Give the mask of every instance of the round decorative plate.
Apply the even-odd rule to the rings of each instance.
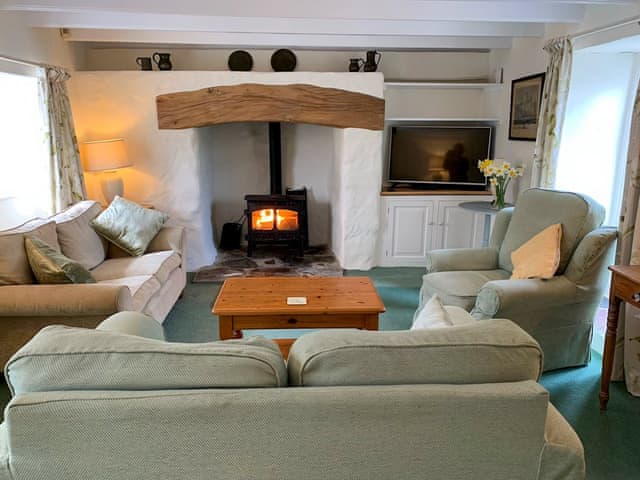
[[[251,71],[253,64],[253,60],[251,55],[247,52],[243,50],[236,50],[229,55],[228,62],[228,66],[230,70],[235,71]]]
[[[293,71],[295,69],[297,62],[295,54],[291,50],[285,49],[279,49],[272,54],[271,61],[271,65],[273,70],[277,72],[289,71]]]

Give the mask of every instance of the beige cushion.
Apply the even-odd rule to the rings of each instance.
[[[126,199],[116,196],[107,209],[90,222],[91,226],[101,235],[131,255],[138,256],[143,255],[151,241],[160,230],[168,218],[167,214],[156,210],[148,209]]]
[[[89,270],[103,262],[106,256],[107,246],[106,240],[99,236],[94,229],[90,226],[90,222],[101,212],[102,208],[98,202],[88,200],[79,202],[51,218],[55,221],[61,250],[64,255],[76,261]]]
[[[542,352],[537,342],[527,333],[511,321],[502,319],[494,319],[446,328],[387,332],[341,329],[322,330],[303,335],[293,343],[288,359],[289,383],[293,385],[318,386],[339,385],[377,385],[433,383],[459,384],[476,383],[511,382],[525,380],[538,380],[542,370]]]
[[[169,276],[181,263],[181,258],[177,253],[170,251],[164,251],[160,252],[147,253],[139,257],[127,257],[108,259],[92,270],[92,275],[99,281],[130,276],[147,275],[153,275],[162,283],[166,282]]]
[[[21,284],[27,284],[34,283],[35,279],[32,273],[28,260],[24,244],[25,233],[42,240],[56,250],[60,251],[56,233],[55,222],[49,220],[33,219],[18,227],[0,232],[0,285]]]
[[[44,242],[34,237],[27,236],[25,239],[25,247],[29,263],[33,273],[39,284],[96,283],[96,281],[83,266],[54,249]]]
[[[522,279],[535,278],[548,279],[553,277],[558,268],[560,260],[560,249],[562,234],[562,224],[555,224],[546,228],[534,236],[520,247],[511,253],[511,258],[514,269],[510,279]]]
[[[15,394],[44,391],[85,390],[154,390],[204,388],[276,387],[286,385],[287,379],[285,364],[277,345],[271,341],[260,337],[209,343],[172,343],[109,331],[78,328],[55,325],[44,328],[12,357],[5,368],[7,383]]]
[[[157,278],[151,275],[141,275],[139,276],[134,276],[98,281],[99,284],[107,284],[127,286],[130,290],[133,302],[132,305],[133,310],[138,311],[142,311],[145,306],[161,287],[161,285]]]
[[[439,298],[438,294],[434,294],[424,306],[416,312],[415,318],[411,327],[411,330],[417,329],[434,328],[439,328],[448,327],[453,325],[446,310],[444,308]]]

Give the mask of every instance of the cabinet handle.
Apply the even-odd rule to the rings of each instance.
[[[286,321],[290,324],[295,324],[297,323],[297,319],[293,318],[291,318]]]

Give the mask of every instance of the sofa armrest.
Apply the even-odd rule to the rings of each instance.
[[[171,250],[175,251],[184,257],[185,233],[185,228],[180,226],[164,226],[152,240],[147,248],[147,252],[154,252]]]
[[[471,313],[476,319],[482,319],[498,317],[511,319],[510,315],[515,312],[532,312],[541,308],[555,307],[575,303],[581,301],[580,292],[576,284],[563,275],[559,275],[548,280],[538,279],[496,280],[487,282],[481,289],[476,299],[475,305]]]
[[[10,285],[0,287],[0,316],[68,316],[107,315],[124,310],[133,310],[132,297],[128,287],[122,285],[104,284],[69,284],[55,285],[32,284],[28,285]]]
[[[428,253],[426,265],[428,273],[443,271],[482,270],[493,270],[498,268],[498,251],[493,248],[462,248],[458,249],[445,249],[433,250]]]

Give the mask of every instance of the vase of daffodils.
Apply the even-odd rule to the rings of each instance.
[[[495,197],[494,208],[501,209],[505,207],[505,195],[509,184],[512,179],[523,175],[523,167],[513,167],[510,163],[500,160],[485,159],[478,162],[478,169],[482,172],[484,176],[489,178],[489,182],[495,192]]]

